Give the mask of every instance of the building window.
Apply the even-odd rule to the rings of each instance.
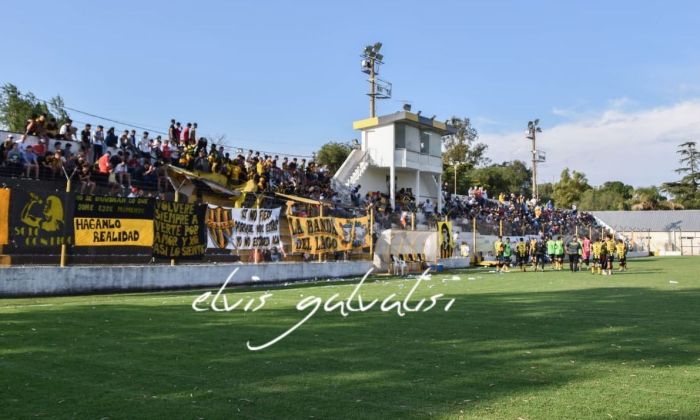
[[[431,141],[430,150],[430,155],[436,157],[441,157],[442,155],[442,141],[440,137],[434,134],[431,136],[430,143]]]
[[[420,153],[423,154],[427,154],[429,153],[430,145],[430,134],[427,132],[421,131],[420,134]]]
[[[395,149],[406,149],[406,129],[405,125],[401,124],[394,124],[395,132]]]

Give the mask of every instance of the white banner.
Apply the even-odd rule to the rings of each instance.
[[[232,208],[209,205],[206,220],[208,236],[208,248],[247,250],[252,249],[265,249],[280,245],[280,233],[279,228],[280,208],[272,209],[250,208]]]

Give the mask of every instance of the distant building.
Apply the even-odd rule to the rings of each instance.
[[[424,202],[428,199],[435,204],[438,211],[442,209],[441,195],[442,173],[442,137],[454,132],[453,128],[445,123],[404,110],[392,114],[360,120],[353,123],[353,128],[361,131],[360,149],[354,150],[335,174],[333,182],[336,189],[348,189],[360,185],[360,194],[364,195],[369,192],[380,192],[389,195],[392,207],[396,207],[396,192],[402,189],[411,193],[416,199],[416,204]]]
[[[596,211],[590,212],[605,226],[657,255],[700,255],[700,210],[664,210],[662,211]]]

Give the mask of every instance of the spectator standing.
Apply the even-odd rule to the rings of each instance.
[[[103,125],[98,125],[92,136],[92,140],[93,154],[92,158],[93,162],[98,160],[102,155],[104,151],[105,141]]]
[[[171,119],[170,124],[168,131],[168,138],[171,143],[173,142],[177,143],[179,140],[179,136],[176,129],[176,123],[175,119]]]
[[[198,128],[196,121],[192,126],[189,133],[189,143],[191,144],[195,144],[196,142],[197,136],[196,138],[197,126]]]
[[[188,122],[186,126],[182,131],[180,135],[180,142],[184,144],[188,144],[190,140],[190,133],[192,125],[192,124]]]
[[[141,155],[141,157],[149,157],[151,154],[151,147],[152,143],[150,139],[149,138],[149,133],[146,131],[144,131],[143,134],[138,143],[138,149]]]
[[[91,126],[90,124],[86,124],[84,128],[80,133],[81,151],[86,155],[84,156],[89,157],[89,161],[92,161],[93,156],[91,148],[92,138],[91,140],[92,135]]]
[[[174,133],[176,142],[177,141],[181,143],[179,144],[186,145],[186,144],[181,142],[181,123],[179,122],[178,121],[175,125]]]
[[[118,147],[119,139],[116,135],[115,133],[115,129],[114,127],[110,127],[107,131],[107,133],[105,137],[105,145],[108,149],[110,148],[115,149]]]

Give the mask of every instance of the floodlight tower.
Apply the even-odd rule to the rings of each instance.
[[[536,147],[536,134],[542,132],[542,130],[539,126],[539,119],[535,119],[534,121],[529,121],[527,127],[528,133],[526,137],[532,141],[532,195],[535,200],[538,200],[537,175],[537,163],[542,161],[538,155]]]
[[[376,99],[385,99],[391,97],[391,84],[383,81],[377,78],[379,71],[379,67],[383,62],[383,55],[379,52],[382,46],[382,42],[376,42],[375,44],[366,46],[363,51],[361,64],[363,72],[369,75],[368,81],[370,86],[368,95],[370,98],[370,117],[376,117]]]

